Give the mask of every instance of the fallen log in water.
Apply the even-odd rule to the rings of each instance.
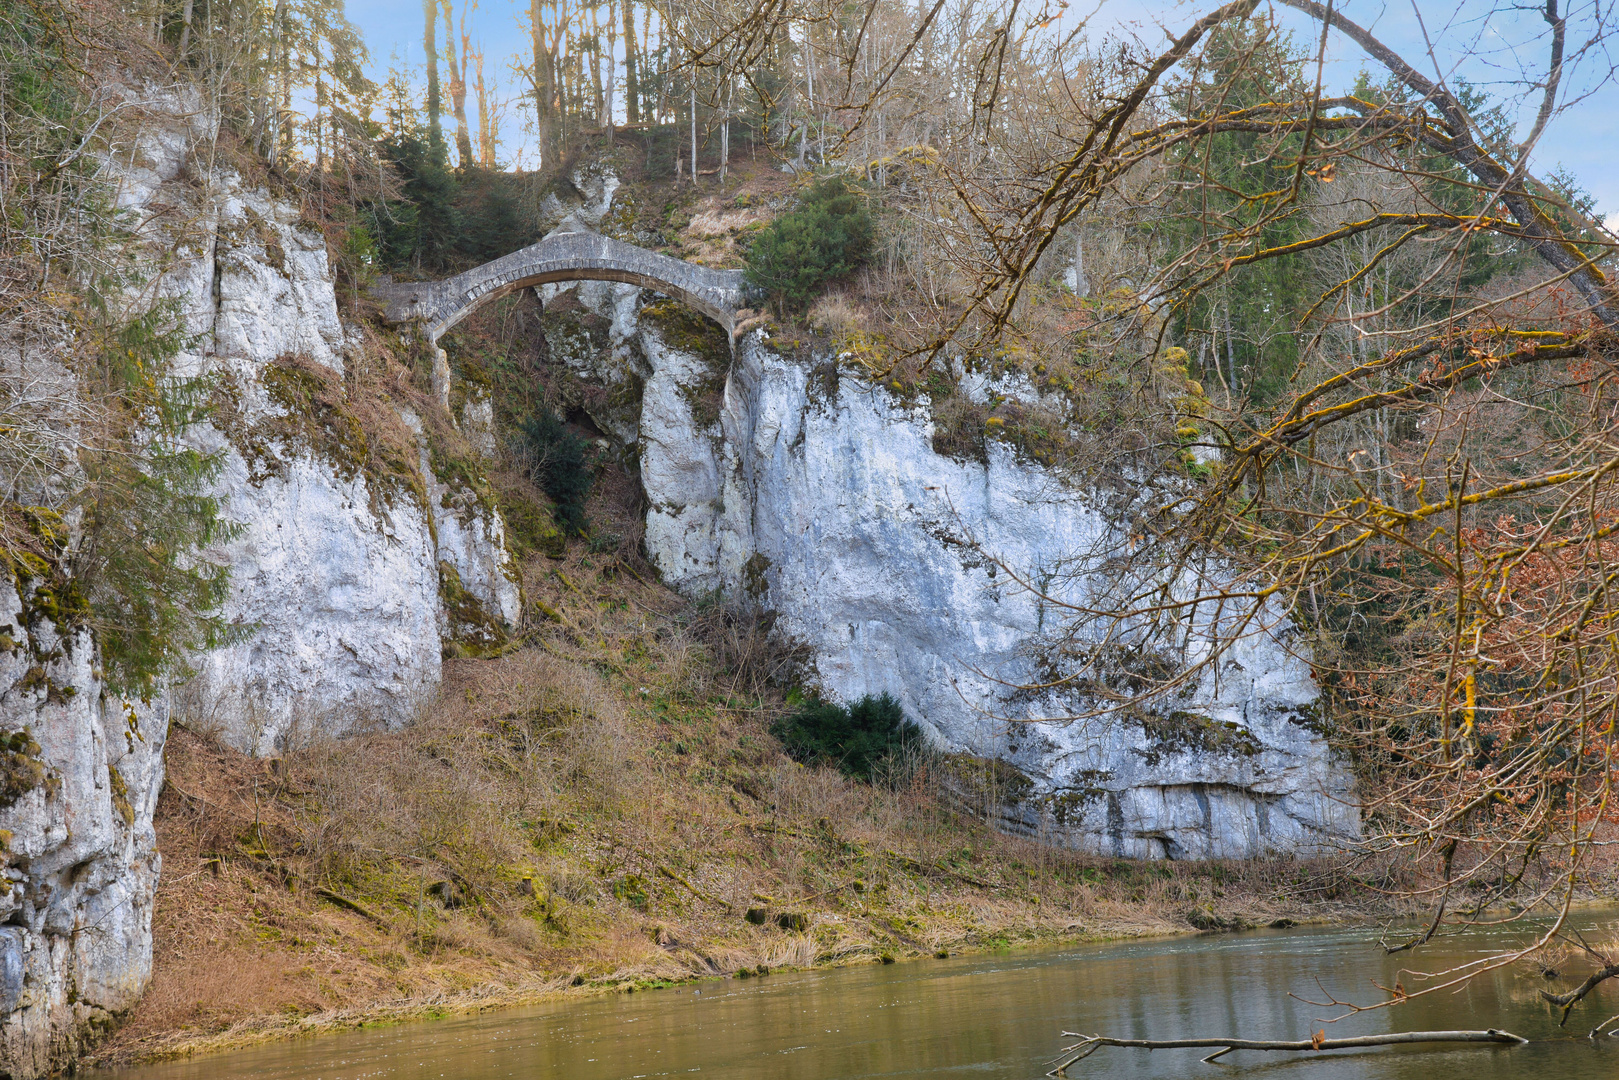
[[[1064,1049],[1056,1067],[1045,1075],[1056,1077],[1065,1076],[1068,1067],[1104,1046],[1156,1049],[1183,1048],[1218,1048],[1202,1060],[1207,1063],[1238,1049],[1269,1051],[1309,1052],[1403,1044],[1472,1042],[1506,1044],[1526,1044],[1528,1040],[1511,1033],[1494,1029],[1480,1030],[1423,1031],[1329,1039],[1322,1030],[1309,1040],[1258,1040],[1235,1038],[1202,1038],[1165,1040],[1123,1039],[1069,1032],[1062,1032],[1064,1038],[1077,1038],[1082,1041]]]

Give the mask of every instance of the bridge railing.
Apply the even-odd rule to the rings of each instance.
[[[706,267],[658,253],[581,228],[555,232],[536,243],[443,281],[404,283],[381,279],[370,292],[385,305],[384,320],[394,324],[415,323],[432,342],[484,303],[522,288],[559,281],[602,280],[633,283],[680,299],[723,325],[729,334],[736,329],[738,311],[759,299],[745,280],[743,271]]]

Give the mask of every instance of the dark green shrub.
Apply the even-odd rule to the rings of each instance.
[[[808,702],[796,712],[777,721],[772,728],[795,760],[807,763],[833,764],[850,777],[871,781],[884,767],[922,745],[922,733],[919,727],[905,718],[902,708],[890,694],[868,695],[848,707],[817,701]]]
[[[81,616],[96,635],[108,690],[121,697],[148,700],[164,676],[185,673],[189,654],[240,640],[251,628],[226,623],[217,613],[229,590],[229,565],[215,562],[208,549],[239,534],[240,526],[222,520],[216,486],[223,455],[198,451],[185,438],[189,430],[210,417],[216,380],[211,377],[175,378],[168,375],[174,358],[189,340],[176,306],[166,301],[135,317],[126,317],[92,300],[97,313],[82,341],[97,348],[101,362],[80,374],[93,392],[121,406],[113,415],[117,441],[81,454],[84,482],[74,499],[83,511],[80,542],[71,562],[71,578],[38,599],[63,632]]]
[[[802,195],[799,207],[776,218],[754,240],[747,251],[747,280],[772,295],[780,303],[802,308],[826,282],[850,273],[870,252],[874,236],[873,221],[863,198],[839,177],[830,177],[818,182]]]
[[[586,529],[585,502],[594,480],[594,473],[588,462],[588,446],[585,440],[567,428],[561,419],[548,412],[543,412],[523,422],[522,427],[530,457],[530,473],[533,480],[553,502],[553,515],[558,526],[565,532],[583,536]]]
[[[449,270],[476,265],[507,254],[539,239],[535,228],[523,213],[511,176],[469,165],[457,170],[449,166],[444,145],[434,144],[428,133],[416,128],[405,128],[379,142],[379,150],[403,181],[399,198],[369,204],[360,222],[374,242],[373,259],[384,269],[420,274],[441,274]]]

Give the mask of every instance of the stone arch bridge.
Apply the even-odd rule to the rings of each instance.
[[[751,290],[744,281],[742,271],[712,269],[647,250],[576,226],[571,230],[555,232],[536,243],[451,278],[439,282],[378,284],[372,291],[386,306],[384,317],[390,324],[415,323],[431,343],[484,303],[526,287],[561,281],[602,280],[633,283],[676,298],[720,323],[731,336],[735,334],[739,312],[750,299]]]

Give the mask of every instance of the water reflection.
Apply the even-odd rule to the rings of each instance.
[[[1522,937],[1522,930],[1454,939],[1416,962],[1409,954],[1386,958],[1366,930],[1289,930],[916,962],[705,984],[331,1037],[115,1074],[115,1080],[494,1080],[504,1078],[590,1080],[676,1076],[810,1080],[911,1076],[1034,1079],[1059,1049],[1062,1028],[1149,1039],[1234,1034],[1252,1038],[1305,1038],[1332,1012],[1299,999],[1376,999],[1375,982],[1391,986],[1401,967],[1436,967],[1493,952]],[[1490,1080],[1552,1074],[1564,1080],[1619,1076],[1619,1039],[1571,1040],[1536,993],[1544,983],[1521,969],[1478,978],[1464,989],[1331,1024],[1332,1036],[1419,1029],[1503,1027],[1538,1042],[1526,1047],[1391,1048],[1315,1057],[1238,1052],[1211,1066],[1198,1063],[1207,1051],[1103,1049],[1070,1071],[1072,1077],[1143,1078],[1293,1076],[1319,1080]],[[1619,1011],[1619,992],[1604,986],[1570,1023],[1577,1032]],[[1583,921],[1602,937],[1614,931],[1604,918]]]

